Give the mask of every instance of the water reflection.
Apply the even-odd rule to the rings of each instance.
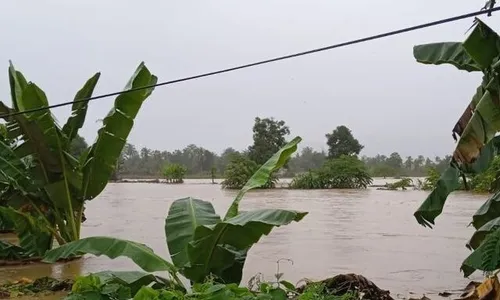
[[[325,190],[309,191],[278,189],[274,190],[249,192],[241,205],[243,210],[263,208],[284,208],[310,212],[302,222],[279,228],[266,236],[250,251],[244,274],[244,282],[259,272],[265,273],[267,279],[271,279],[276,269],[276,261],[281,258],[291,258],[295,264],[282,263],[280,269],[288,280],[295,282],[305,277],[318,279],[339,273],[352,272],[363,274],[381,287],[389,289],[395,293],[407,294],[409,290],[421,293],[460,288],[469,282],[459,272],[460,263],[468,253],[464,245],[474,230],[468,226],[473,213],[488,196],[477,196],[465,193],[455,193],[448,200],[445,211],[437,221],[436,228],[432,230],[424,228],[415,221],[413,214],[428,193],[419,191],[381,191],[372,189],[360,191],[338,190]],[[164,219],[173,200],[189,196],[211,201],[219,214],[223,214],[235,196],[237,191],[225,191],[207,181],[188,181],[185,185],[135,184],[110,184],[99,198],[89,202],[86,213],[88,219],[82,230],[83,236],[105,235],[134,240],[147,244],[160,255],[168,257],[164,233]],[[61,265],[37,265],[3,268],[0,274],[0,280],[40,276],[71,277],[76,274],[100,271],[105,269],[124,270],[137,269],[129,259],[110,260],[106,258],[87,257],[83,260]]]

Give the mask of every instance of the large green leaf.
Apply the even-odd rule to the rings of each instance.
[[[473,71],[481,71],[481,69],[465,50],[461,42],[442,42],[440,43],[433,43],[414,46],[413,50],[413,54],[416,60],[421,63],[426,64],[440,65],[443,64],[451,64],[460,70]]]
[[[139,271],[104,271],[92,274],[92,275],[97,276],[100,280],[102,284],[108,284],[113,283],[128,287],[131,291],[131,295],[135,295],[142,286],[149,286],[153,284],[158,288],[169,288],[173,285],[169,280],[152,274]]]
[[[463,46],[469,55],[476,63],[482,70],[489,68],[493,63],[495,59],[499,56],[500,52],[500,43],[499,45],[500,38],[496,32],[479,19],[476,19],[476,25],[474,29],[465,41],[464,40]]]
[[[169,251],[172,261],[178,268],[182,268],[189,263],[187,248],[188,243],[192,241],[195,230],[198,226],[205,225],[213,225],[218,223],[222,220],[216,213],[211,203],[203,200],[195,199],[189,197],[174,201],[170,207],[168,215],[165,221],[165,234]]]
[[[53,263],[60,259],[72,257],[79,255],[90,254],[98,256],[104,255],[112,259],[123,256],[131,259],[141,268],[145,271],[149,272],[164,271],[168,271],[171,276],[182,286],[176,274],[177,271],[174,265],[154,253],[153,250],[143,244],[131,241],[108,237],[95,236],[97,237],[90,237],[71,242],[49,251],[44,255],[44,262]]]
[[[500,217],[498,217],[488,222],[475,231],[473,235],[467,244],[467,247],[472,250],[477,249],[480,245],[481,243],[488,234],[493,232],[500,228]]]
[[[487,235],[486,237],[479,247],[475,250],[466,258],[462,264],[461,269],[464,273],[464,276],[467,277],[472,274],[476,270],[480,270],[488,272],[494,271],[500,268],[500,229],[498,229]]]
[[[3,260],[21,260],[27,258],[24,249],[16,245],[8,243],[4,241],[0,240],[0,259]]]
[[[106,186],[112,173],[134,123],[134,120],[143,102],[152,92],[154,88],[149,88],[119,95],[115,101],[114,107],[103,120],[103,127],[99,130],[97,139],[90,149],[83,169],[84,179],[83,178],[85,200],[90,200],[97,196]],[[142,62],[124,89],[127,90],[152,85],[157,82],[157,77],[151,74]]]
[[[209,226],[197,226],[193,240],[188,246],[188,253],[190,265],[182,270],[183,274],[189,279],[195,282],[200,282],[204,280],[207,275],[214,274],[226,283],[239,283],[241,279],[244,262],[248,251],[262,236],[269,234],[272,228],[288,224],[294,221],[299,222],[307,213],[301,212],[277,209],[264,209],[247,212],[242,212],[235,217],[225,221]]]
[[[79,129],[83,126],[85,119],[87,111],[88,105],[88,101],[81,102],[74,102],[72,106],[72,115],[68,119],[62,130],[67,137],[70,143],[77,135]],[[90,78],[80,90],[76,93],[74,100],[80,100],[90,98],[92,95],[101,73],[97,73]]]
[[[12,185],[16,188],[21,189],[26,188],[33,183],[30,178],[25,165],[21,159],[17,157],[13,150],[7,145],[4,142],[0,141],[0,173],[2,180],[5,180],[7,185]]]
[[[12,103],[15,110],[19,110],[18,103],[21,101],[23,92],[27,84],[27,81],[24,76],[20,72],[16,71],[12,63],[12,61],[9,61],[9,79],[11,94]]]
[[[298,144],[302,139],[298,136],[284,146],[259,168],[247,182],[243,188],[239,192],[229,208],[223,220],[227,220],[234,217],[238,214],[239,204],[245,193],[252,189],[257,188],[266,184],[268,180],[272,173],[282,167],[288,160],[291,156],[297,149]]]
[[[493,195],[477,210],[473,216],[473,220],[472,223],[475,228],[479,229],[490,221],[500,216],[500,190]]]
[[[500,118],[499,91],[500,87],[497,73],[487,71],[482,86],[482,90],[478,90],[473,101],[476,105],[468,105],[473,107],[466,118],[467,123],[461,119],[463,130],[453,155],[456,162],[463,163],[471,163],[479,156],[481,148],[491,140],[500,129]],[[463,46],[474,61],[483,69],[490,68],[494,62],[500,55],[499,47],[500,43],[500,38],[494,31],[482,22],[478,21],[477,25],[464,43]]]
[[[420,224],[424,226],[432,227],[435,221],[435,218],[441,214],[448,195],[460,186],[459,178],[460,172],[455,166],[449,166],[441,175],[434,189],[414,214],[415,217]]]
[[[0,206],[0,214],[3,218],[7,218],[14,224],[14,228],[19,239],[19,244],[22,249],[24,249],[26,255],[32,257],[42,257],[45,252],[52,247],[52,235],[48,232],[47,224],[27,213],[22,212],[9,207],[4,207]]]
[[[460,182],[459,180],[461,172],[472,175],[481,173],[488,169],[495,156],[499,153],[500,136],[491,140],[486,146],[482,148],[480,156],[471,164],[463,164],[459,170],[455,164],[451,164],[441,175],[434,189],[414,214],[415,217],[421,225],[431,227],[435,224],[435,220],[441,213],[449,194],[460,187]]]

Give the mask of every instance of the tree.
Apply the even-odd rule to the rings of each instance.
[[[275,153],[287,143],[285,137],[290,134],[289,128],[283,120],[278,121],[273,118],[267,118],[261,119],[256,116],[253,128],[253,145],[248,148],[248,157],[259,165],[264,163]]]
[[[336,127],[331,134],[326,134],[327,144],[329,148],[328,153],[328,158],[338,158],[343,155],[351,156],[353,155],[357,155],[360,153],[364,146],[360,144],[358,140],[354,138],[352,134],[350,129],[343,125]]]
[[[409,171],[411,171],[413,168],[413,158],[410,156],[408,156],[405,161],[404,163],[404,167]]]
[[[403,161],[401,157],[397,152],[394,152],[390,154],[390,155],[386,162],[387,162],[388,165],[396,170],[400,170],[401,169],[403,165]]]
[[[78,157],[88,148],[88,145],[84,138],[79,135],[76,135],[74,139],[72,141],[70,145],[70,152],[73,156]]]

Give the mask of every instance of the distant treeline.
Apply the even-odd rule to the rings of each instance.
[[[246,151],[240,152],[230,147],[226,148],[220,155],[204,148],[192,144],[180,150],[170,151],[153,150],[148,148],[143,148],[139,150],[133,144],[126,144],[117,169],[117,177],[157,177],[161,175],[163,167],[169,163],[181,164],[187,168],[186,178],[210,178],[212,167],[215,167],[217,176],[222,177],[232,155],[238,153],[246,153]],[[441,172],[446,168],[450,159],[449,155],[444,158],[436,157],[432,159],[423,156],[402,158],[398,153],[394,152],[388,156],[380,155],[373,157],[362,156],[361,159],[367,166],[371,175],[375,177],[420,176],[425,176],[428,168],[434,167]],[[283,170],[281,176],[291,177],[297,174],[320,168],[327,157],[327,152],[317,151],[310,147],[305,147],[288,162],[288,168]]]

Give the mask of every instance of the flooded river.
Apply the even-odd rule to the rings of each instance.
[[[277,189],[273,190],[249,192],[242,202],[242,209],[281,208],[310,212],[301,222],[275,229],[269,236],[265,236],[250,252],[244,271],[244,284],[252,276],[260,272],[271,280],[276,269],[276,261],[281,258],[293,259],[293,264],[283,262],[280,267],[286,278],[294,283],[303,278],[320,279],[340,273],[352,272],[362,274],[384,289],[389,289],[392,293],[407,296],[410,291],[418,293],[437,293],[445,290],[462,288],[471,280],[463,278],[459,270],[460,264],[469,252],[464,245],[473,232],[468,226],[472,215],[487,197],[458,192],[451,195],[444,212],[437,220],[437,226],[432,230],[419,225],[412,215],[427,195],[425,191],[337,190],[315,190],[311,191]],[[138,183],[123,183],[109,184],[106,189],[99,197],[88,204],[86,211],[87,221],[83,224],[82,235],[87,236],[104,235],[134,240],[148,245],[161,255],[167,257],[168,253],[164,232],[164,219],[173,200],[189,196],[211,201],[219,214],[224,214],[237,191],[227,191],[204,180],[187,180],[185,184],[173,185]],[[66,277],[109,269],[118,270],[132,270],[137,268],[127,259],[110,260],[105,257],[87,257],[82,260],[62,265],[37,265],[1,268],[0,281],[23,277],[34,278],[42,276]],[[480,273],[473,279],[482,278]]]

